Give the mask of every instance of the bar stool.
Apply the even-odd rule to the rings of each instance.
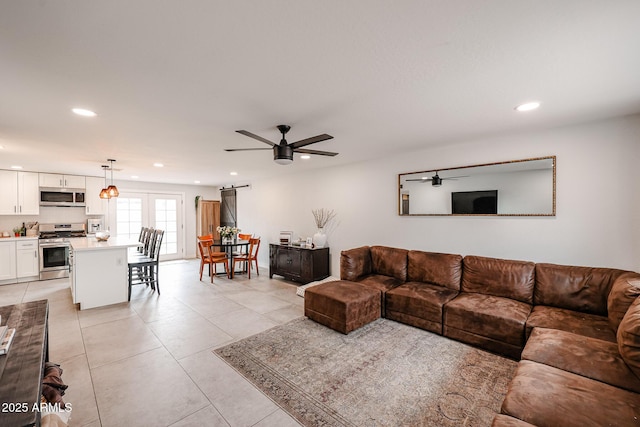
[[[164,231],[155,229],[151,234],[148,255],[134,255],[129,257],[128,264],[128,299],[130,302],[132,286],[137,285],[144,284],[151,287],[155,292],[156,288],[160,295],[159,278],[158,272],[159,268],[159,258]]]

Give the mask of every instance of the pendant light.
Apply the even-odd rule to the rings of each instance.
[[[110,197],[108,192],[107,183],[107,177],[106,172],[109,167],[108,165],[102,165],[101,167],[103,168],[104,172],[104,180],[105,184],[104,188],[100,191],[99,197],[102,199],[109,199]]]
[[[111,183],[107,189],[109,197],[110,198],[116,198],[119,196],[119,192],[117,188],[113,183],[113,164],[116,160],[112,159],[108,159],[108,162],[110,162],[111,178]]]

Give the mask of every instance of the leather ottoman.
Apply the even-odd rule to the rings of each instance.
[[[304,298],[305,316],[319,323],[342,333],[346,334],[381,317],[381,305],[382,295],[380,290],[368,287],[354,282],[340,280],[325,283],[306,289]]]

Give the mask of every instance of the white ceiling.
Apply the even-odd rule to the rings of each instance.
[[[640,112],[640,0],[485,0],[346,1],[262,0],[258,1],[168,0],[0,0],[0,146],[0,170],[19,163],[26,170],[51,171],[101,176],[107,158],[116,159],[114,178],[127,179],[136,174],[144,181],[192,184],[196,180],[213,185],[250,182],[261,177],[384,157],[396,152],[498,134],[533,130]],[[270,151],[227,153],[224,148],[268,147],[234,131],[241,128],[278,142],[277,124],[290,124],[289,142],[328,132],[335,139],[305,148],[340,152],[336,157],[313,156],[311,160],[295,159],[293,166],[275,165]],[[516,113],[513,107],[530,99],[543,102],[536,112]],[[72,107],[90,108],[99,114],[94,119],[72,115]],[[167,165],[162,169],[152,167],[154,161]]]

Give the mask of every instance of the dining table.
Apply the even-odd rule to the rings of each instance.
[[[234,249],[237,248],[241,252],[243,247],[245,254],[248,249],[249,245],[249,240],[244,240],[236,238],[229,240],[218,240],[220,239],[213,240],[211,247],[218,247],[222,249],[227,255],[230,264],[230,268],[234,268],[233,259],[235,254]]]

